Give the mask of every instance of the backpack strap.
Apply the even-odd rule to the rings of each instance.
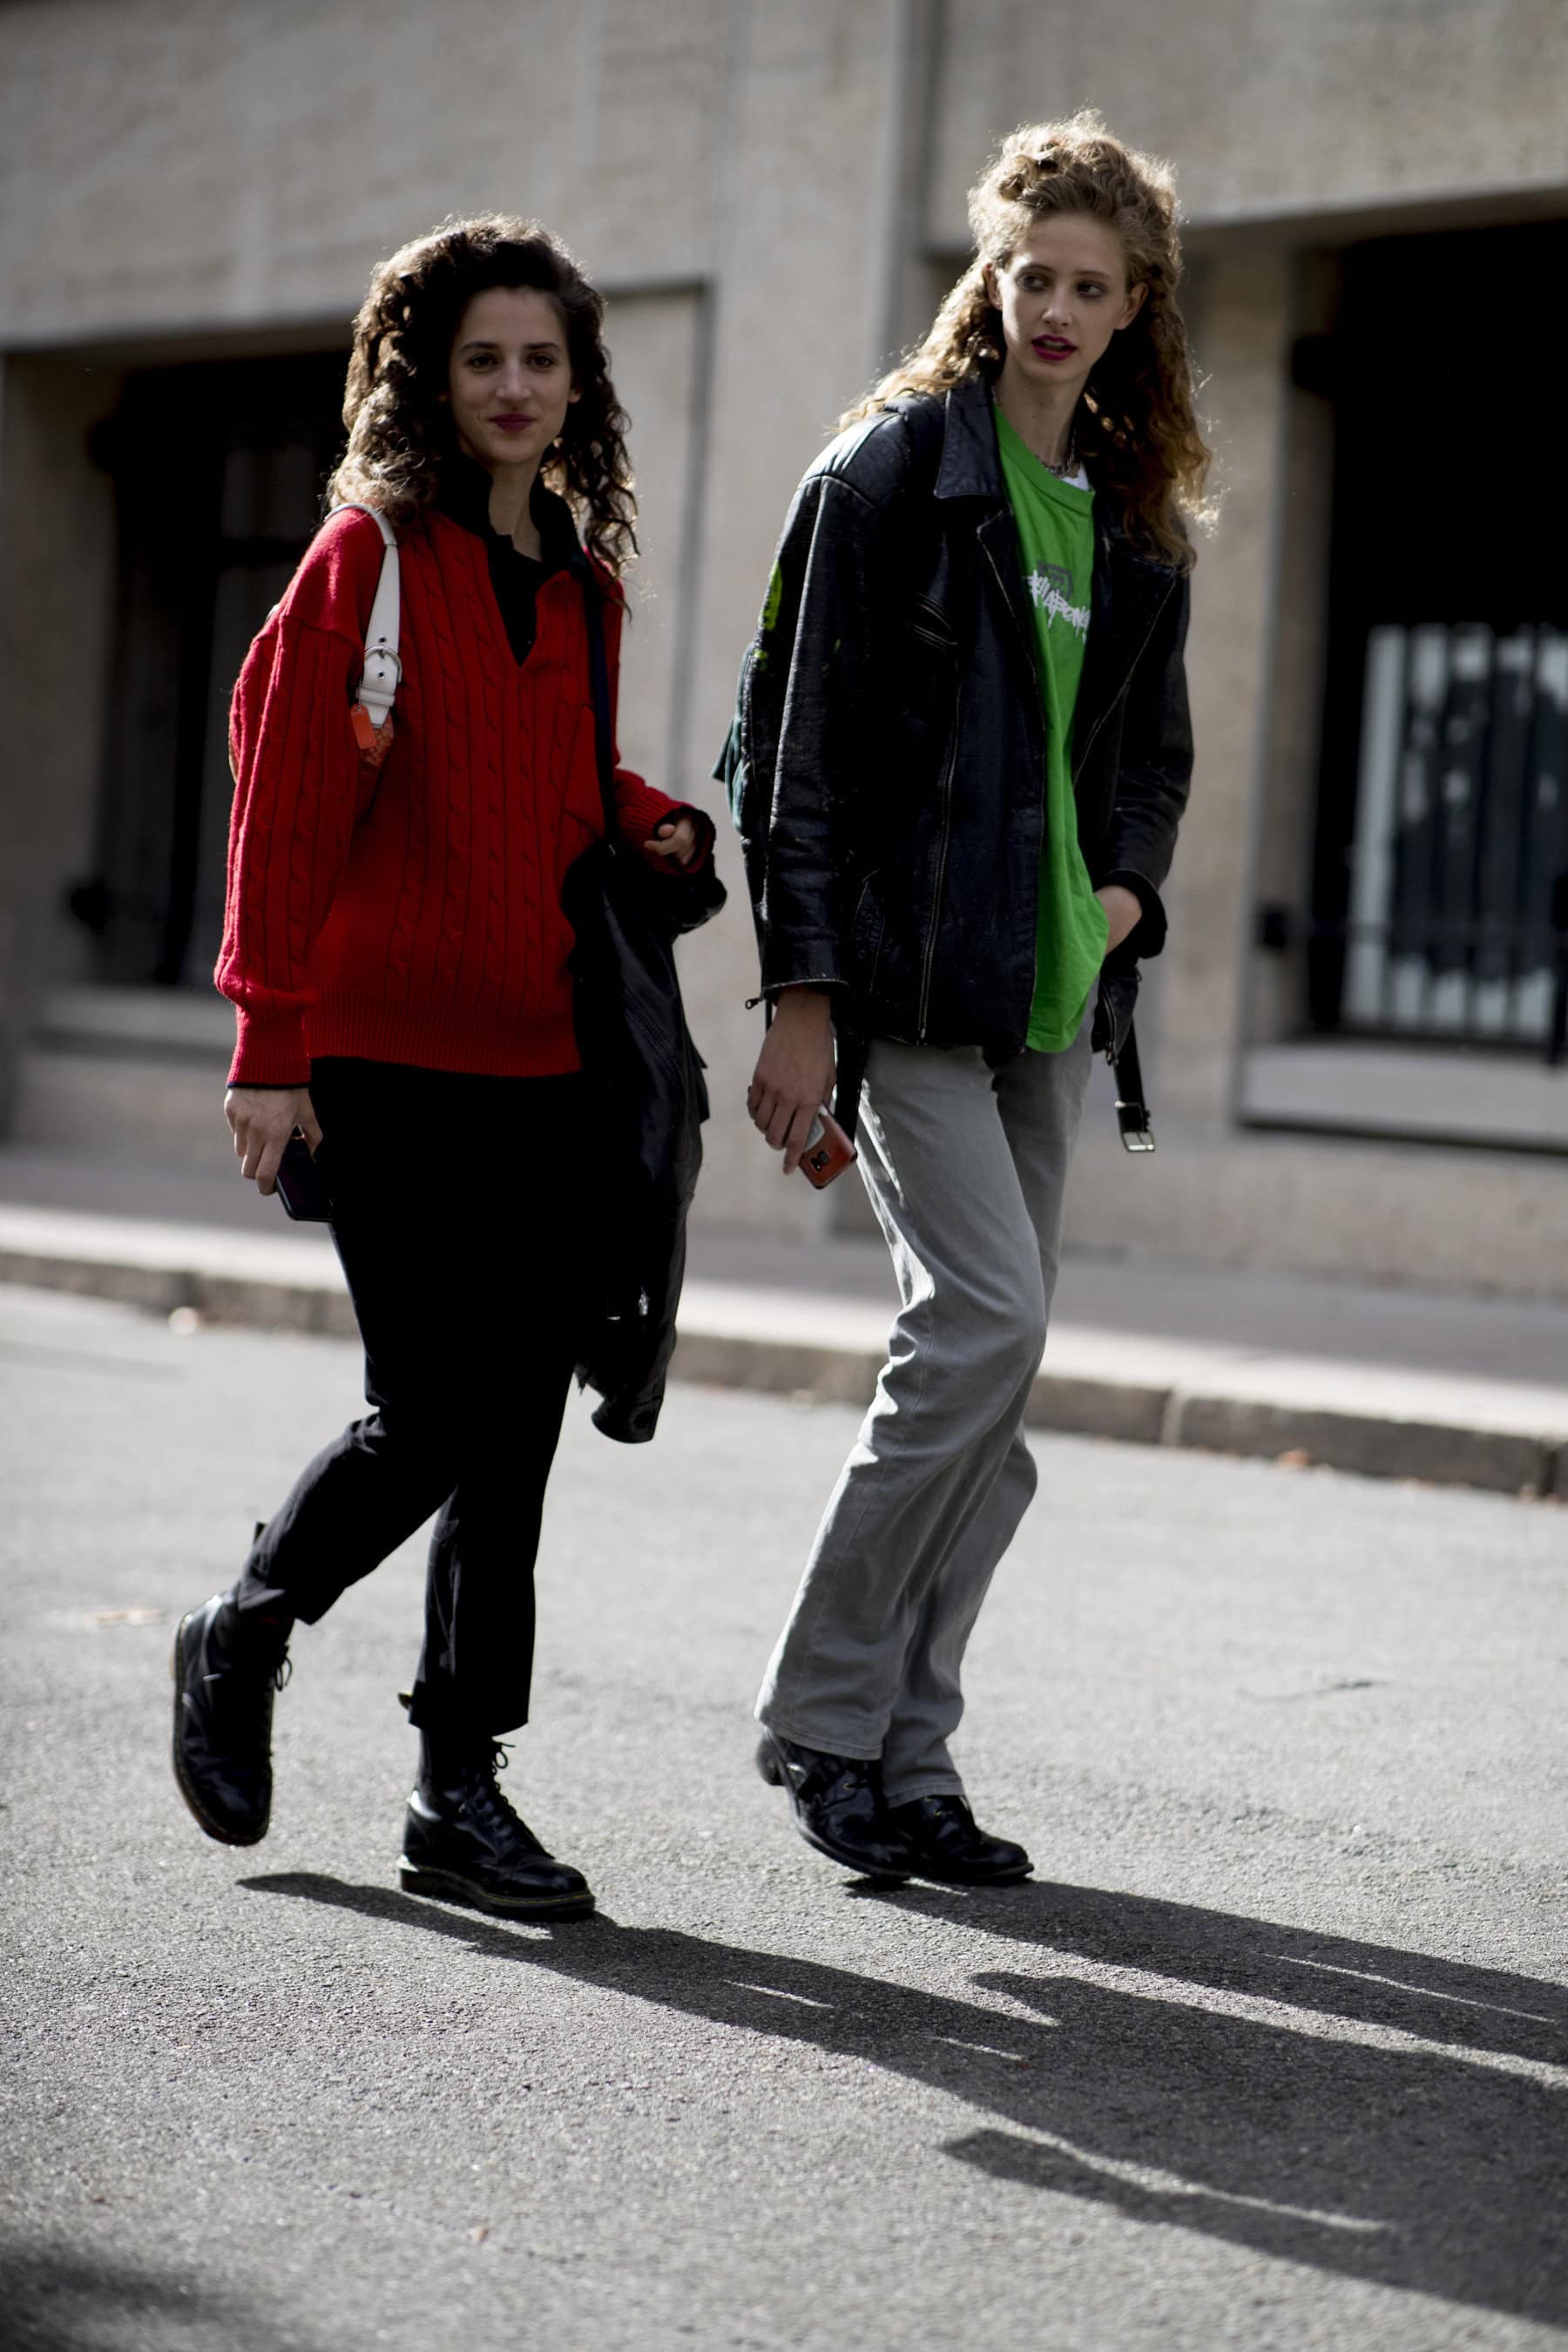
[[[402,669],[398,650],[400,617],[400,580],[396,537],[384,514],[367,505],[349,500],[331,511],[359,511],[375,520],[384,543],[383,562],[366,632],[365,660],[350,717],[362,754],[369,758],[384,753],[390,741],[389,725]]]

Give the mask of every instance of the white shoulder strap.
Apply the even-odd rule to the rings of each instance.
[[[402,668],[398,653],[400,606],[399,567],[396,536],[384,514],[368,505],[347,501],[331,512],[353,510],[367,514],[376,522],[384,542],[384,559],[366,634],[366,659],[356,698],[368,713],[374,727],[383,726],[393,708]]]

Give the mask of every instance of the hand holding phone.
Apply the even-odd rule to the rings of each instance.
[[[302,1134],[297,1131],[286,1145],[276,1174],[275,1188],[289,1218],[298,1221],[329,1222],[331,1214],[331,1195],[324,1173]]]
[[[799,1162],[802,1171],[816,1189],[823,1190],[858,1159],[857,1150],[839,1124],[824,1107],[814,1120]]]
[[[837,1076],[830,1001],[824,991],[804,984],[786,988],[767,1027],[746,1098],[749,1116],[770,1147],[784,1153],[783,1169],[786,1175],[801,1164],[806,1136],[825,1102],[832,1098]]]

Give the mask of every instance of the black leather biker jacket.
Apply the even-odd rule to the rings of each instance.
[[[760,944],[763,995],[802,982],[834,990],[840,1033],[984,1048],[996,1058],[1023,1049],[1035,982],[1037,904],[1047,797],[1046,739],[1030,604],[1000,468],[987,385],[979,380],[876,414],[831,443],[800,485],[787,519],[759,627],[745,658],[735,719],[720,765],[741,839]],[[1192,747],[1183,658],[1189,603],[1186,573],[1135,552],[1106,498],[1096,499],[1091,614],[1077,704],[1071,761],[1080,845],[1095,887],[1117,881],[1137,893],[1142,917],[1105,969],[1095,1045],[1114,1055],[1131,1021],[1139,960],[1159,952],[1166,927],[1160,895],[1189,787]]]

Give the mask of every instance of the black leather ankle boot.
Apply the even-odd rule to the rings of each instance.
[[[274,1696],[288,1678],[290,1621],[239,1612],[231,1593],[216,1595],[180,1621],[171,1661],[174,1689],[173,1759],[178,1786],[197,1822],[214,1840],[238,1846],[258,1843],[268,1831],[272,1790],[270,1740]]]
[[[487,1737],[475,1741],[422,1732],[418,1777],[408,1801],[400,1880],[403,1889],[507,1917],[569,1918],[585,1916],[595,1909],[595,1897],[581,1873],[553,1859],[520,1818],[497,1785],[496,1774],[507,1759],[505,1748]]]
[[[901,1832],[912,1853],[914,1875],[953,1885],[982,1886],[1016,1882],[1029,1875],[1033,1864],[1024,1846],[980,1830],[964,1799],[957,1793],[938,1793],[889,1808],[889,1817]]]
[[[875,1879],[896,1881],[910,1877],[917,1865],[902,1833],[889,1815],[881,1792],[879,1763],[816,1751],[764,1728],[757,1751],[757,1766],[764,1780],[785,1790],[797,1832],[815,1850],[848,1869]]]

